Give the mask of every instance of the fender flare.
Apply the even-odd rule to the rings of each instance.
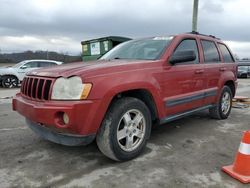
[[[114,88],[110,90],[102,96],[107,100],[104,100],[101,102],[98,114],[101,114],[101,122],[105,116],[105,115],[113,100],[118,94],[128,91],[135,90],[143,90],[147,91],[151,94],[156,110],[156,112],[158,116],[158,118],[160,118],[165,115],[163,115],[164,106],[162,106],[163,103],[161,102],[160,97],[160,96],[157,91],[157,88],[153,86],[149,87],[143,87],[138,85],[137,87],[126,87],[126,89],[114,89]]]

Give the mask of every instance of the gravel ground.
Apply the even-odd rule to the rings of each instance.
[[[207,110],[196,115],[169,123],[165,126],[160,126],[152,131],[152,135],[143,154],[137,158],[131,161],[120,163],[110,160],[100,153],[95,143],[87,146],[79,147],[68,147],[48,142],[40,138],[27,128],[23,117],[11,110],[11,99],[2,99],[14,95],[19,89],[0,89],[0,187],[93,187],[97,188],[116,187],[155,187],[191,187],[224,187],[226,188],[249,187],[249,185],[243,185],[230,177],[221,171],[221,167],[225,165],[232,164],[240,143],[243,131],[250,128],[250,123],[249,118],[250,112],[250,108],[240,109],[233,108],[230,117],[226,120],[218,121],[209,118]],[[243,79],[239,81],[239,88],[236,94],[250,97],[250,80]]]
[[[0,63],[0,68],[3,67],[16,65],[12,63]]]

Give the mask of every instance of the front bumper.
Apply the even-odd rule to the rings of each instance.
[[[47,140],[51,141],[55,143],[64,145],[69,146],[74,146],[85,145],[89,144],[95,139],[95,135],[81,136],[83,135],[70,134],[57,132],[50,129],[45,126],[42,125],[31,121],[27,119],[26,118],[26,122],[30,128],[32,130],[41,137]]]
[[[31,122],[42,125],[51,130],[60,133],[67,134],[71,134],[83,136],[95,135],[101,123],[104,113],[104,112],[100,106],[100,100],[93,100],[71,101],[36,101],[23,97],[19,92],[13,99],[13,110],[18,112]],[[68,116],[69,120],[67,124],[64,123],[63,118],[65,112]]]
[[[239,73],[238,71],[237,77],[239,78],[243,77],[247,77],[247,73],[241,72]]]

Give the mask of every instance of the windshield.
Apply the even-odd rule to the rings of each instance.
[[[123,43],[117,46],[108,52],[103,56],[99,59],[102,60],[123,59],[128,59],[149,60],[155,60],[160,58],[162,54],[163,53],[170,42],[172,38],[173,37],[156,37],[154,38],[149,38],[145,39],[133,40],[126,42]]]
[[[18,63],[11,67],[16,68],[17,68],[24,64],[25,61],[22,61]]]
[[[239,65],[238,70],[243,71],[247,71],[248,70],[248,66],[240,66]]]

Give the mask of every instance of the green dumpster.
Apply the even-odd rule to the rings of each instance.
[[[84,41],[81,42],[82,46],[82,58],[83,62],[99,59],[98,58],[110,50],[117,45],[121,43],[132,39],[124,37],[116,36],[109,36],[107,37],[106,37],[95,39]]]

